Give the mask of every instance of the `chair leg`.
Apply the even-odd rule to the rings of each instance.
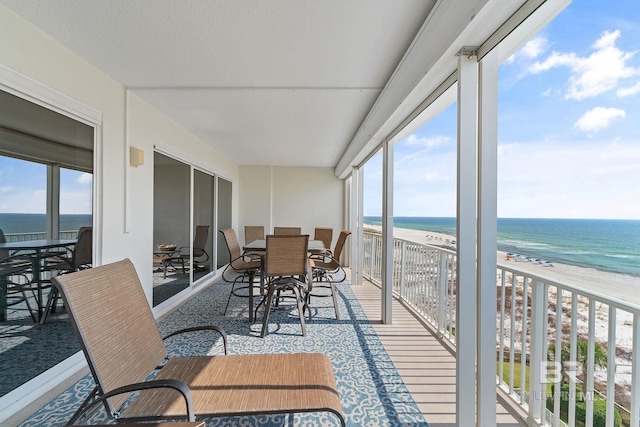
[[[234,289],[235,289],[236,281],[234,280],[228,299],[225,309],[224,314],[226,317],[227,312]]]
[[[56,287],[52,286],[47,301],[46,305],[44,309],[42,317],[40,320],[40,324],[44,324],[49,314],[50,313],[55,312],[55,307],[58,296],[58,292]]]
[[[337,298],[335,285],[334,285],[333,281],[329,281],[330,285],[331,291],[334,307],[336,318],[336,320],[340,320],[340,316],[339,314]]]
[[[297,302],[298,312],[303,336],[306,336],[306,330],[304,316],[304,311],[305,303],[300,293],[300,291],[298,287],[294,285],[292,288],[293,291],[296,296]]]
[[[261,333],[261,338],[264,338],[267,328],[270,313],[273,300],[274,292],[274,288],[270,288],[268,292],[268,295],[267,300],[265,304],[265,310],[263,319],[263,323]]]

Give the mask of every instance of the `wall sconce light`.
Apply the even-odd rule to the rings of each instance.
[[[130,149],[130,166],[132,167],[136,167],[140,166],[144,164],[144,151],[138,148],[131,146]]]

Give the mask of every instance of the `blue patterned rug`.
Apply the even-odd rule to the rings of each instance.
[[[227,316],[222,315],[231,286],[225,283],[215,283],[159,323],[159,327],[163,335],[180,328],[198,325],[216,324],[224,328],[228,334],[230,354],[262,353],[319,352],[327,354],[332,362],[344,413],[349,426],[428,426],[362,309],[349,284],[338,285],[341,320],[337,321],[334,316],[331,298],[313,298],[312,303],[312,321],[307,323],[307,336],[302,338],[297,311],[292,308],[271,312],[269,330],[265,338],[260,339],[261,321],[249,324],[246,298],[232,298]],[[95,385],[89,375],[60,395],[22,424],[23,427],[61,426],[65,423]],[[337,419],[333,414],[312,413],[308,414],[215,418],[206,420],[208,426],[266,426],[337,425]],[[196,333],[172,338],[166,344],[170,355],[221,354],[222,350],[217,338]],[[105,422],[106,416],[102,411],[91,418],[90,423]]]

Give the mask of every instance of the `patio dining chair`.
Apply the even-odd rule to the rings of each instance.
[[[79,229],[77,235],[77,242],[68,254],[54,256],[46,259],[46,270],[57,270],[59,274],[64,274],[92,267],[93,255],[92,248],[93,244],[92,233],[92,227],[88,226],[84,226]],[[51,287],[40,323],[44,325],[50,313],[55,313],[57,301],[59,298],[59,293],[55,287]]]
[[[303,336],[306,336],[306,328],[304,318],[305,309],[307,308],[307,295],[311,287],[311,271],[308,267],[308,235],[268,235],[266,239],[266,251],[264,263],[264,272],[267,283],[267,294],[256,308],[256,312],[261,305],[265,305],[261,334],[263,338],[267,332],[270,313],[274,305],[284,298],[293,298],[296,302]],[[294,295],[289,295],[289,291]]]
[[[265,239],[264,226],[245,226],[245,243],[250,243],[256,240]]]
[[[318,240],[322,241],[324,245],[327,249],[330,254],[330,250],[333,236],[333,228],[329,227],[315,227],[314,234],[314,240]]]
[[[274,227],[274,235],[301,235],[301,227]]]
[[[224,314],[226,315],[232,296],[247,298],[249,299],[249,320],[253,322],[253,308],[254,286],[255,277],[260,273],[261,265],[261,260],[260,256],[256,254],[242,253],[235,231],[231,228],[219,230],[225,240],[229,254],[230,262],[224,270],[222,275],[223,281],[233,284],[225,308]],[[262,288],[258,294],[262,294]]]
[[[211,331],[224,348],[225,355],[169,357],[134,266],[127,258],[121,261],[55,277],[52,282],[58,289],[69,312],[70,319],[96,384],[95,388],[69,421],[68,426],[82,421],[82,416],[103,405],[109,417],[125,422],[186,419],[191,422],[213,417],[308,412],[329,412],[335,414],[340,425],[346,426],[329,357],[319,353],[299,353],[228,355],[226,333],[216,326],[191,327],[169,334],[165,338],[179,334],[203,330]]]
[[[36,322],[36,316],[30,302],[29,290],[31,293],[31,297],[36,298],[33,290],[29,285],[32,279],[31,270],[31,263],[17,255],[0,258],[0,287],[4,288],[0,296],[0,321],[7,320],[7,310],[10,306],[14,310],[23,310],[28,311],[33,321]]]
[[[336,319],[340,320],[337,299],[337,293],[334,283],[343,281],[347,276],[339,260],[347,237],[352,233],[347,230],[342,230],[337,241],[332,255],[327,255],[321,258],[313,257],[310,260],[313,278],[315,280],[313,286],[314,292],[309,292],[308,297],[308,304],[311,305],[311,297],[332,297]],[[322,291],[318,292],[318,289],[328,289],[330,292]]]

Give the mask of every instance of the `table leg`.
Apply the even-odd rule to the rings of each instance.
[[[256,274],[252,272],[249,276],[249,320],[251,323],[254,321],[253,302],[253,296],[254,298],[253,292],[254,288],[253,283],[255,275]]]
[[[36,284],[37,288],[37,322],[41,321],[43,314],[43,304],[42,302],[43,298],[42,285],[40,263],[40,251],[36,249],[36,253],[32,260],[32,268],[33,280]]]

